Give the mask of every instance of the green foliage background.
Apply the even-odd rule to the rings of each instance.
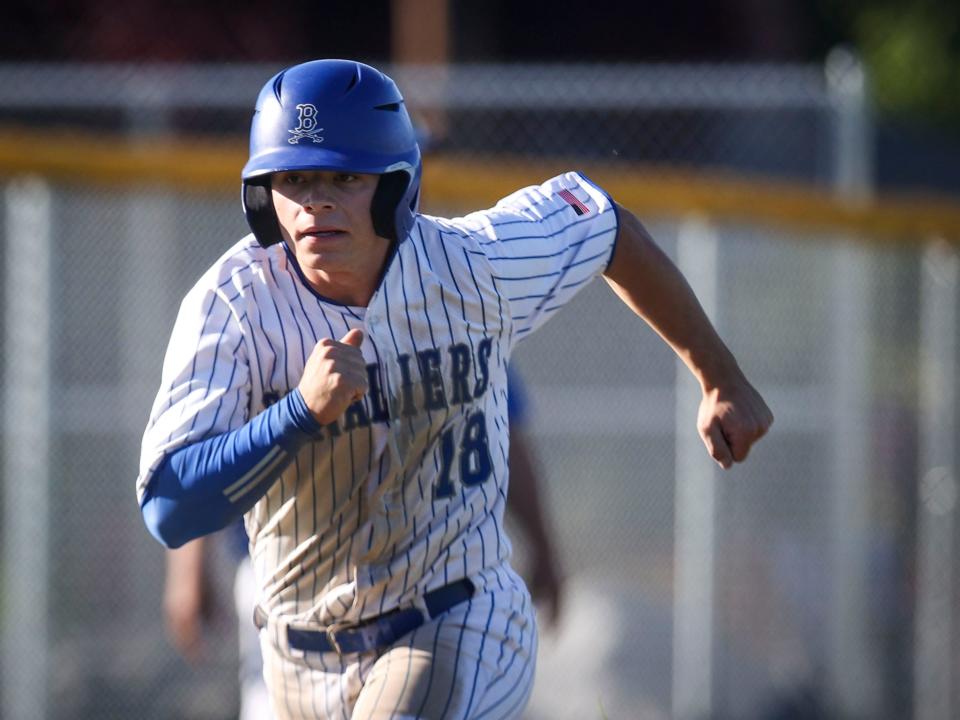
[[[939,2],[935,0],[821,0],[820,10],[827,25],[832,26],[836,36],[851,43],[860,54],[869,72],[878,111],[886,115],[936,126],[960,135],[960,2]]]

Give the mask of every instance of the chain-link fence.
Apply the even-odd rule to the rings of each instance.
[[[778,421],[749,463],[725,475],[713,469],[694,431],[697,392],[666,347],[598,281],[517,351],[516,361],[531,397],[530,424],[568,580],[561,626],[544,631],[530,718],[820,718],[947,718],[959,708],[955,505],[956,256],[951,248],[920,236],[901,246],[741,218],[672,212],[650,218],[652,232],[683,269],[748,374],[768,397]],[[163,353],[179,300],[207,265],[246,230],[235,184],[202,192],[161,185],[118,187],[85,181],[82,167],[69,179],[6,177],[2,228],[4,400],[2,718],[229,718],[237,711],[233,631],[224,620],[204,666],[191,671],[169,647],[162,624],[163,551],[146,533],[133,497],[140,437],[158,383]],[[615,175],[636,169],[792,180],[865,198],[870,193],[869,120],[856,65],[820,67],[644,67],[628,66],[395,68],[431,153],[494,170],[529,168],[544,161],[587,164]],[[95,131],[121,147],[130,138],[179,135],[235,140],[240,150],[258,88],[277,67],[0,67],[0,124],[29,130],[73,153],[63,128]],[[435,187],[424,187],[428,211],[440,214],[468,210]],[[221,571],[222,601],[228,605],[229,581]],[[468,197],[471,177],[458,179]]]

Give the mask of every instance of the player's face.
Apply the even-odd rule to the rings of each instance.
[[[285,171],[272,175],[272,192],[275,209],[284,238],[295,254],[305,276],[319,293],[337,302],[351,305],[366,306],[375,290],[389,249],[389,241],[376,235],[372,224],[371,204],[379,176],[330,171]]]

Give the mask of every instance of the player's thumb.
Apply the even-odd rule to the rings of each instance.
[[[364,338],[364,334],[362,330],[355,328],[350,330],[341,338],[340,342],[357,348],[361,347]]]

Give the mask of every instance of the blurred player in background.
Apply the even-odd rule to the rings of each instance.
[[[167,631],[172,643],[187,661],[194,665],[203,662],[207,628],[217,605],[215,600],[223,594],[215,590],[207,539],[200,538],[177,549],[168,551],[163,605]],[[242,524],[237,522],[218,535],[224,542],[226,553],[236,565],[231,604],[236,613],[239,668],[240,707],[239,720],[267,720],[273,716],[263,676],[258,632],[252,620],[256,597],[256,587],[247,547],[248,539]]]

